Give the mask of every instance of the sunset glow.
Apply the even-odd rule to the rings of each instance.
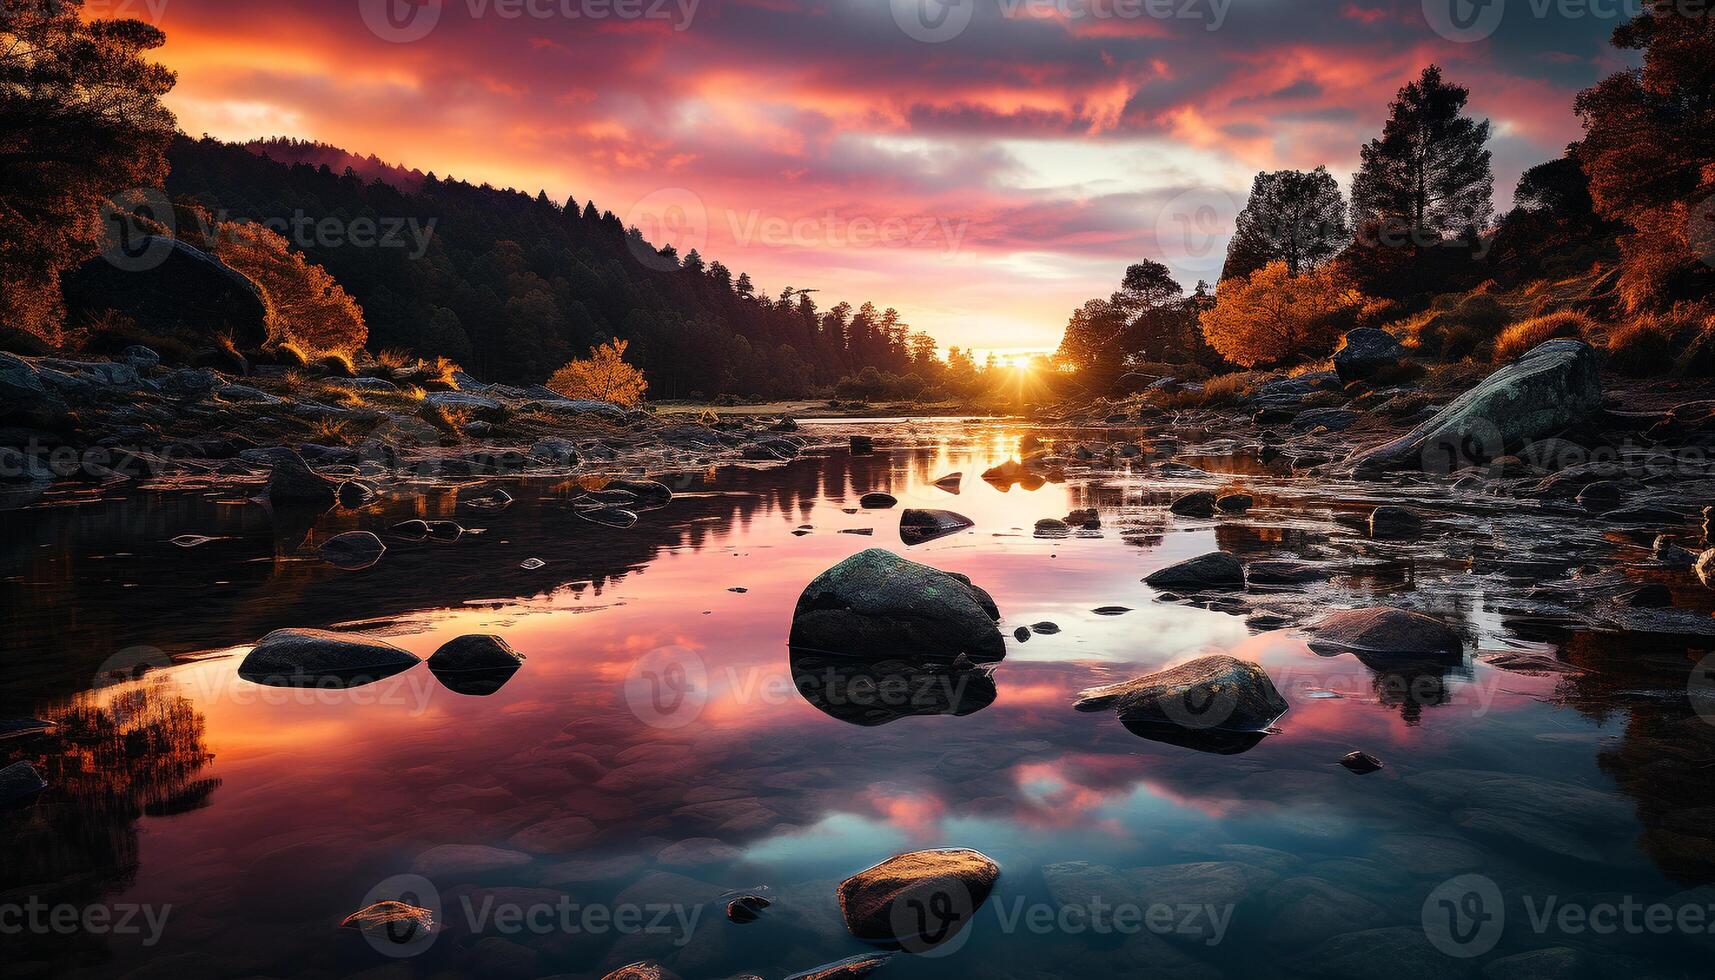
[[[1473,92],[1472,111],[1495,121],[1496,202],[1504,208],[1521,169],[1555,154],[1580,131],[1569,107],[1573,93],[1617,66],[1609,19],[1511,20],[1480,43],[1449,42],[1427,26],[1418,0],[1348,2],[1338,18],[1309,18],[1279,3],[1190,4],[1175,18],[1066,17],[1061,5],[976,4],[969,25],[955,38],[928,44],[907,35],[886,0],[710,0],[644,5],[640,19],[579,15],[588,4],[430,3],[439,16],[426,36],[403,43],[376,35],[353,0],[310,0],[285,6],[125,0],[127,16],[157,15],[170,40],[160,56],[181,78],[168,100],[185,132],[238,140],[284,134],[323,141],[427,171],[585,201],[749,274],[767,292],[814,285],[825,302],[875,300],[950,346],[1052,349],[1073,307],[1110,289],[1127,263],[1156,256],[1187,284],[1216,277],[1225,240],[1188,241],[1175,217],[1191,202],[1214,201],[1230,223],[1256,170],[1326,164],[1346,186],[1361,143],[1381,124],[1389,94],[1433,58]]]

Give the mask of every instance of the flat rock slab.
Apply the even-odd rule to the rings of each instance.
[[[1348,463],[1358,473],[1413,469],[1447,472],[1495,459],[1536,440],[1551,436],[1588,418],[1602,406],[1598,359],[1593,349],[1582,341],[1563,339],[1545,342],[1494,373],[1412,431],[1388,443],[1354,456]]]

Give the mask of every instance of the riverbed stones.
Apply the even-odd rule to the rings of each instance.
[[[288,449],[278,455],[272,467],[266,490],[269,502],[277,507],[311,507],[324,509],[333,505],[336,499],[337,483],[313,471],[298,452]]]
[[[412,873],[435,879],[443,879],[459,876],[475,876],[519,867],[531,863],[533,859],[529,854],[485,845],[448,843],[434,846],[418,854],[411,866]]]
[[[794,648],[861,657],[892,657],[952,661],[962,653],[979,662],[1002,660],[1006,646],[996,625],[1000,614],[991,596],[964,576],[910,561],[883,549],[873,548],[847,558],[815,578],[803,591],[795,608],[789,643]]]
[[[345,570],[361,570],[372,566],[379,562],[387,550],[380,538],[368,531],[349,531],[334,536],[322,544],[318,550],[320,557],[328,563]]]
[[[1243,589],[1245,585],[1245,569],[1237,557],[1225,552],[1213,552],[1162,568],[1144,578],[1145,583],[1156,589],[1196,592]]]
[[[247,680],[273,686],[357,686],[387,677],[409,668],[420,662],[415,655],[383,641],[361,636],[314,629],[280,629],[267,634],[250,652],[239,667],[239,675]]]
[[[1147,728],[1230,733],[1258,733],[1266,731],[1290,707],[1264,670],[1254,662],[1216,654],[1119,683],[1083,690],[1073,707],[1086,713],[1112,708],[1127,725]]]
[[[1269,890],[1265,898],[1269,925],[1268,936],[1277,942],[1311,943],[1379,924],[1387,918],[1385,910],[1372,901],[1328,880],[1313,876],[1299,876],[1280,881]]]
[[[1463,654],[1464,638],[1451,627],[1435,618],[1419,612],[1389,607],[1370,607],[1337,612],[1325,617],[1310,626],[1310,645],[1319,652],[1343,652],[1412,658],[1457,659]]]
[[[917,912],[924,908],[936,910],[935,924],[956,929],[968,923],[992,891],[1001,871],[998,865],[984,854],[967,848],[942,848],[898,854],[841,882],[838,891],[840,906],[849,933],[862,941],[896,944],[925,938],[912,927],[922,927]]]
[[[1497,371],[1410,432],[1386,444],[1354,455],[1349,463],[1359,475],[1406,469],[1423,469],[1442,473],[1501,457],[1537,439],[1550,436],[1581,423],[1602,406],[1598,358],[1592,347],[1579,340],[1559,339],[1543,343]]]

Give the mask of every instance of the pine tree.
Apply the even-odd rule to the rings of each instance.
[[[1423,249],[1487,226],[1493,211],[1491,155],[1486,146],[1491,128],[1488,120],[1477,121],[1464,114],[1469,93],[1466,88],[1444,82],[1439,66],[1426,67],[1418,80],[1400,88],[1381,135],[1361,149],[1361,166],[1353,181],[1353,219],[1361,242]]]
[[[1257,174],[1246,206],[1237,217],[1235,234],[1230,243],[1220,278],[1246,276],[1274,260],[1285,261],[1290,275],[1306,273],[1332,259],[1351,240],[1347,225],[1347,205],[1335,180],[1322,165],[1309,172],[1286,170]]]

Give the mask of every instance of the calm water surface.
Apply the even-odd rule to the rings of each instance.
[[[1414,676],[1378,674],[1351,657],[1316,657],[1292,631],[1255,633],[1236,615],[1158,602],[1139,579],[1160,566],[1216,548],[1283,557],[1325,538],[1283,507],[1220,523],[1168,518],[1161,489],[1125,473],[1001,491],[975,475],[1016,453],[1016,431],[932,423],[871,457],[821,453],[772,469],[727,468],[680,480],[674,502],[621,532],[572,517],[570,481],[510,484],[518,503],[496,515],[460,507],[456,488],[397,495],[364,510],[282,522],[238,492],[134,494],[8,512],[0,575],[6,640],[0,718],[46,718],[54,731],[0,740],[0,761],[33,760],[53,787],[26,807],[2,812],[6,900],[166,910],[159,936],[73,930],[3,936],[18,975],[597,976],[625,962],[656,957],[685,977],[782,976],[869,949],[845,933],[834,895],[840,879],[902,850],[942,845],[978,848],[1002,865],[1001,886],[967,930],[932,956],[897,956],[882,975],[1040,977],[1120,974],[1213,977],[1394,969],[1387,956],[1319,964],[1337,935],[1393,927],[1398,960],[1420,963],[1425,903],[1448,878],[1479,873],[1507,896],[1510,920],[1485,956],[1428,965],[1453,974],[1513,953],[1552,946],[1625,956],[1666,977],[1702,970],[1704,950],[1685,937],[1537,934],[1517,901],[1660,900],[1709,880],[1705,866],[1657,844],[1688,804],[1656,793],[1654,730],[1699,723],[1669,684],[1636,675],[1637,645],[1585,636],[1520,636],[1471,588],[1452,613],[1480,638],[1464,665]],[[971,577],[998,600],[1009,649],[992,688],[851,705],[849,676],[799,690],[785,644],[792,608],[806,582],[839,559],[874,545]],[[1219,651],[1262,662],[1293,705],[1274,735],[1228,756],[1140,739],[1111,716],[1070,710],[1078,690]],[[236,678],[237,661],[261,634],[282,626],[359,628],[425,656],[460,633],[501,633],[529,660],[496,694],[459,694],[421,666],[369,687],[340,692],[264,689]],[[1219,932],[1094,930],[1063,916],[1052,886],[1061,862],[1088,862],[1112,895],[1231,912]],[[396,876],[416,873],[442,911],[443,931],[399,958],[336,924]],[[384,529],[410,516],[449,517],[481,531],[452,544],[393,541],[379,566],[346,573],[314,560],[314,544],[343,529]],[[907,550],[892,512],[855,509],[870,489],[970,516],[974,530]],[[1103,512],[1101,535],[1039,540],[1033,522],[1092,505]],[[1580,669],[1526,674],[1489,667],[1483,651],[1532,651]],[[754,925],[728,923],[722,894],[759,888],[776,904]],[[1377,578],[1379,592],[1462,571],[1449,561]],[[1382,757],[1386,770],[1359,778],[1336,763],[1354,748]],[[521,925],[486,913],[504,907],[574,910]],[[590,908],[640,916],[631,927],[609,928]],[[1655,709],[1614,697],[1656,683]],[[1017,642],[1013,629],[1046,621],[1061,631]],[[967,474],[958,496],[933,485],[951,470]],[[217,538],[192,549],[169,543],[185,533]],[[1501,789],[1468,791],[1499,774]]]

